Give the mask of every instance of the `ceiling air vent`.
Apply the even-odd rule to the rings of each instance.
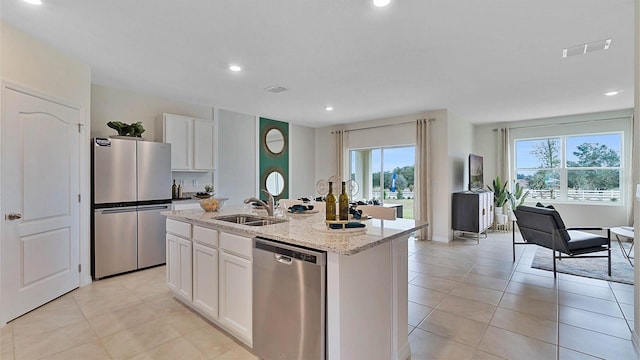
[[[264,89],[266,90],[273,93],[279,93],[287,91],[288,89],[282,86],[278,85],[274,85],[266,88]]]
[[[603,40],[571,47],[563,49],[562,57],[565,58],[578,55],[583,55],[592,52],[602,50],[608,50],[611,45],[612,39]]]

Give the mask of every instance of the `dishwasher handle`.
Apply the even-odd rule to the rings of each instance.
[[[293,261],[292,258],[284,255],[278,254],[274,254],[275,261],[287,265],[291,265]]]

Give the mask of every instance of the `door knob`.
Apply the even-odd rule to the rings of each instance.
[[[22,214],[18,213],[10,213],[5,215],[5,219],[10,220],[17,220],[22,218]]]

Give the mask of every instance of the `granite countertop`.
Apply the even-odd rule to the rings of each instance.
[[[427,225],[416,226],[415,221],[411,219],[382,220],[374,219],[363,221],[366,225],[364,230],[349,232],[341,230],[327,230],[324,221],[324,213],[306,214],[287,214],[288,221],[272,225],[258,226],[251,226],[216,220],[219,216],[235,214],[252,214],[266,217],[266,212],[261,210],[250,212],[242,206],[224,208],[217,212],[205,212],[199,209],[181,210],[163,212],[162,214],[171,219],[188,222],[193,224],[241,234],[251,237],[259,236],[287,243],[344,255],[352,255],[396,238],[410,233]]]

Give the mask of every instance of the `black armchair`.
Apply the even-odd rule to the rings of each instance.
[[[520,206],[513,211],[517,219],[517,225],[525,242],[515,243],[515,226],[513,238],[513,257],[515,262],[515,245],[534,244],[553,250],[553,264],[554,278],[556,275],[556,259],[562,259],[562,254],[566,254],[571,258],[608,258],[608,273],[611,277],[611,263],[610,232],[608,228],[596,227],[567,228],[556,210],[542,207]],[[579,230],[600,230],[608,232],[606,237]],[[584,255],[603,251],[607,251],[607,255]]]

